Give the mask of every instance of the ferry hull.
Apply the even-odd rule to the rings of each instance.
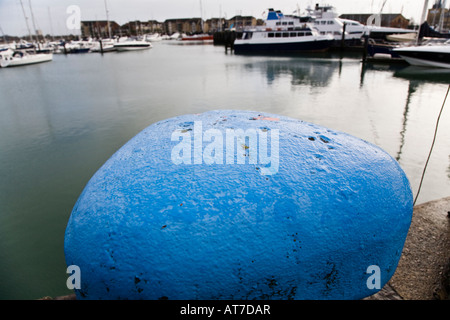
[[[244,43],[240,44],[235,42],[234,47],[235,53],[288,53],[319,52],[323,52],[328,50],[333,44],[333,40],[318,40],[314,41],[307,42],[273,43]]]

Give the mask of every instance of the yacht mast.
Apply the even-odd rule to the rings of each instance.
[[[48,7],[48,17],[49,15],[50,28],[52,41],[54,41],[54,34],[53,30],[52,21],[50,9],[50,7]]]
[[[428,0],[424,0],[424,5],[420,22],[419,29],[417,35],[416,44],[420,43],[419,42],[420,34],[421,29],[423,24],[426,20],[428,8]]]
[[[107,7],[107,3],[106,0],[104,0],[106,15],[107,20],[107,24],[109,39],[111,39],[111,28],[109,18],[109,12]]]
[[[33,41],[33,38],[29,27],[28,20],[28,16],[27,18],[26,14],[23,4],[22,0],[20,0],[21,5],[25,20],[26,24],[30,39],[30,41]]]
[[[204,29],[203,16],[202,1],[200,0],[200,10],[201,16],[200,14],[201,24],[201,32],[202,34]]]
[[[444,20],[446,4],[446,0],[444,0],[442,5],[441,6],[440,10],[441,10],[440,14],[440,18],[438,28],[439,32],[441,32],[442,34],[444,24]]]
[[[31,3],[31,0],[29,0],[29,5],[32,21],[33,26],[37,41],[39,41],[38,31],[36,25],[34,16]]]
[[[7,41],[6,36],[4,33],[2,28],[1,27],[0,25],[0,32],[2,33],[5,45],[6,43],[7,45]]]

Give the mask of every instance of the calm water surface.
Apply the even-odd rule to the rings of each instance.
[[[72,293],[66,287],[67,276],[63,248],[65,228],[73,206],[89,179],[111,155],[130,139],[152,123],[174,116],[217,109],[255,110],[289,116],[346,132],[378,145],[398,160],[408,177],[415,195],[432,141],[437,117],[450,81],[450,71],[428,69],[361,64],[359,55],[331,55],[290,57],[240,56],[224,52],[224,48],[211,46],[182,46],[169,43],[155,43],[153,49],[140,52],[54,56],[54,61],[45,64],[0,70],[0,299],[33,299]],[[450,102],[442,115],[437,139],[418,201],[420,203],[450,196]]]

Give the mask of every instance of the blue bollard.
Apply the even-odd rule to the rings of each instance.
[[[396,161],[383,150],[358,138],[309,123],[286,117],[255,112],[219,110],[196,115],[185,115],[158,122],[145,129],[116,152],[90,180],[73,209],[65,234],[65,253],[67,265],[77,265],[81,273],[81,288],[75,290],[78,299],[172,299],[176,300],[255,299],[360,299],[378,292],[395,272],[412,218],[413,198],[408,179]]]

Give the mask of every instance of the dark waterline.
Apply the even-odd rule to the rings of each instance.
[[[53,62],[30,66],[0,69],[0,299],[30,299],[68,294],[63,246],[65,228],[73,206],[88,180],[110,156],[126,142],[150,124],[178,115],[218,109],[254,110],[293,117],[349,133],[379,146],[397,159],[409,178],[415,195],[432,140],[437,116],[450,80],[450,71],[437,69],[431,70],[404,66],[362,65],[359,55],[320,54],[297,57],[243,56],[226,53],[223,47],[155,43],[152,50],[105,54],[55,55]],[[441,125],[435,147],[422,188],[418,204],[450,195],[450,127]],[[449,123],[450,113],[446,107],[440,123]]]

